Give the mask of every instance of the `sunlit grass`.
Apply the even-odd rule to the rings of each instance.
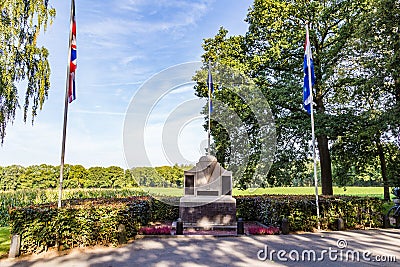
[[[0,227],[0,257],[1,257],[8,253],[10,246],[10,228],[8,227]]]
[[[291,195],[315,195],[315,187],[275,187],[273,188],[253,188],[245,190],[241,190],[234,188],[233,193],[234,196],[245,195],[259,195],[268,194]],[[383,187],[347,187],[345,188],[333,187],[334,195],[343,195],[364,196],[379,197],[383,197]],[[184,188],[170,188],[148,187],[144,187],[141,189],[151,195],[176,196],[183,196]],[[323,190],[319,186],[318,191],[319,195],[321,195]]]
[[[269,194],[292,195],[311,195],[315,194],[315,187],[276,187],[272,188],[260,188],[243,190],[233,189],[233,195],[256,195]],[[383,197],[383,187],[348,187],[344,188],[334,187],[333,188],[334,195],[341,195],[364,196],[379,197]],[[318,192],[320,196],[322,193],[322,188],[318,187]]]

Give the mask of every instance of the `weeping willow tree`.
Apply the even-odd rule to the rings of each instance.
[[[49,52],[45,47],[39,47],[37,41],[40,33],[46,31],[47,26],[52,23],[55,16],[55,9],[50,6],[48,0],[2,0],[0,4],[0,115],[0,134],[1,142],[3,142],[6,132],[6,126],[14,121],[17,108],[21,108],[19,96],[25,97],[23,101],[24,121],[26,122],[29,112],[31,112],[32,122],[37,114],[37,110],[42,108],[44,102],[48,95],[48,91],[50,87],[50,68],[48,60]],[[18,94],[18,89],[17,85],[23,81],[26,86],[25,93]]]

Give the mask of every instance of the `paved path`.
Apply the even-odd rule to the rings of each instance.
[[[200,236],[192,236],[160,238],[147,238],[138,240],[121,248],[98,248],[72,251],[67,255],[59,256],[49,253],[31,256],[27,258],[12,260],[6,259],[0,260],[0,267],[28,266],[39,267],[111,267],[134,266],[178,267],[231,266],[380,266],[400,266],[400,230],[389,230],[383,229],[379,230],[328,232],[285,235],[261,236],[222,237]]]

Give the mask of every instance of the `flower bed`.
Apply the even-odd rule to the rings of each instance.
[[[148,235],[170,235],[171,233],[172,228],[169,226],[156,226],[154,227],[143,227],[139,229],[139,234]]]
[[[277,227],[272,227],[274,226],[269,227],[265,227],[257,225],[258,226],[252,226],[248,227],[247,232],[248,230],[248,234],[253,235],[271,235],[278,234],[280,233],[280,229]]]

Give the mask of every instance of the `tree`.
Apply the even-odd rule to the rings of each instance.
[[[82,188],[88,176],[88,171],[81,165],[66,165],[65,168],[65,173],[64,184],[65,188]]]
[[[27,82],[23,107],[24,111],[24,121],[26,122],[29,110],[31,105],[32,124],[37,112],[38,108],[41,109],[44,102],[47,97],[50,86],[50,69],[48,61],[49,51],[43,47],[38,47],[37,41],[40,31],[45,30],[55,16],[55,9],[50,7],[47,0],[2,0],[0,7],[1,12],[0,17],[1,22],[0,25],[0,136],[2,143],[5,137],[7,124],[14,121],[16,109],[20,107],[17,86],[18,82],[25,80]]]
[[[234,186],[243,189],[265,185],[265,175],[271,165],[273,153],[275,149],[275,131],[274,124],[268,103],[260,90],[248,74],[249,69],[245,60],[244,37],[240,36],[227,37],[227,30],[222,27],[214,38],[205,39],[203,47],[206,52],[203,56],[204,62],[211,62],[214,84],[213,109],[211,119],[211,133],[215,142],[211,148],[218,161],[226,168],[233,172]],[[207,78],[207,73],[205,69],[196,73],[194,80],[198,82],[195,88],[198,97],[208,97]],[[204,107],[203,114],[208,114],[208,107]],[[208,120],[203,127],[208,128]]]
[[[25,189],[37,188],[44,189],[51,188],[55,188],[57,185],[59,170],[58,168],[50,165],[43,164],[39,165],[35,165],[29,166],[25,168],[25,172],[20,177],[19,185],[20,183],[20,188]]]
[[[275,118],[277,137],[277,152],[273,167],[266,180],[271,183],[290,173],[302,173],[306,168],[311,152],[309,145],[311,139],[310,118],[303,109],[301,88],[303,81],[302,63],[304,53],[305,25],[308,21],[310,27],[310,40],[313,51],[316,81],[313,89],[317,145],[321,171],[322,194],[332,195],[332,168],[330,147],[335,143],[350,119],[357,120],[357,117],[349,117],[341,112],[339,107],[344,107],[350,112],[355,111],[354,106],[349,100],[357,92],[352,84],[354,80],[346,71],[351,69],[349,63],[355,54],[354,44],[360,41],[357,31],[371,9],[371,1],[349,0],[311,1],[291,0],[255,0],[249,12],[246,20],[249,24],[249,29],[244,37],[234,37],[226,38],[226,32],[221,31],[213,38],[205,40],[205,50],[204,59],[210,59],[228,64],[239,66],[254,78],[268,100]],[[239,53],[235,53],[234,48],[239,48]]]
[[[360,18],[366,11],[369,2],[354,0],[332,1],[266,1],[256,0],[247,18],[250,25],[247,36],[250,57],[255,65],[256,74],[265,86],[266,92],[277,107],[275,116],[282,121],[282,128],[287,132],[296,131],[298,137],[301,132],[306,135],[298,139],[303,143],[310,139],[309,126],[306,131],[297,128],[304,121],[310,121],[300,106],[302,94],[298,94],[298,88],[302,81],[301,70],[303,49],[305,34],[304,26],[308,21],[310,25],[310,40],[312,47],[316,78],[316,82],[313,88],[317,145],[319,154],[321,173],[322,194],[332,195],[332,176],[330,146],[339,133],[331,130],[341,128],[334,126],[338,123],[342,124],[341,113],[337,112],[336,106],[343,104],[351,96],[347,90],[348,86],[343,84],[342,70],[348,68],[348,59],[353,55],[352,44],[357,37],[355,31],[360,23]]]
[[[125,178],[125,173],[123,168],[116,166],[111,166],[109,167],[108,167],[104,170],[106,174],[111,188],[112,188],[119,187],[117,188],[125,187],[126,183]]]
[[[125,183],[125,187],[131,188],[132,187],[138,187],[139,185],[138,183],[133,176],[131,172],[131,170],[127,169],[129,170],[125,170],[125,177],[124,175]]]
[[[393,149],[393,143],[400,130],[398,120],[400,97],[400,69],[399,65],[400,31],[400,19],[398,15],[400,8],[400,1],[379,0],[370,2],[365,13],[360,18],[359,24],[355,31],[356,39],[351,45],[353,52],[347,58],[347,68],[342,68],[341,83],[346,86],[351,97],[346,106],[339,106],[340,112],[346,114],[346,124],[343,124],[342,134],[338,142],[333,145],[332,149],[342,172],[345,173],[352,168],[351,161],[354,162],[356,173],[360,173],[372,166],[379,166],[380,175],[383,183],[385,199],[390,199],[389,186],[396,170],[396,153]],[[350,116],[354,118],[349,120]]]
[[[85,179],[84,187],[87,188],[109,188],[111,183],[108,180],[107,175],[105,171],[106,168],[102,167],[91,167],[86,171],[88,171],[88,175],[86,181]]]
[[[25,172],[25,168],[23,166],[17,165],[12,165],[3,168],[3,175],[1,179],[1,190],[15,190],[20,189],[20,182]]]
[[[381,119],[384,125],[382,133],[379,137],[379,142],[377,142],[377,149],[380,161],[384,186],[384,193],[385,199],[390,200],[389,187],[390,183],[397,186],[400,178],[394,174],[400,174],[399,165],[393,163],[397,161],[399,151],[395,149],[394,141],[400,134],[400,124],[398,118],[400,111],[400,19],[399,15],[400,7],[400,0],[378,0],[373,2],[373,8],[369,15],[362,25],[360,32],[360,38],[362,38],[364,44],[363,49],[365,56],[364,64],[369,73],[373,73],[371,76],[368,84],[374,88],[378,88],[385,93],[379,100],[384,103],[381,107],[382,114]]]
[[[161,177],[163,181],[163,186],[170,187],[175,187],[183,185],[183,181],[184,171],[176,165],[172,167],[170,166],[166,166],[156,167],[154,168]]]
[[[138,185],[143,186],[148,186],[152,187],[159,186],[163,186],[165,181],[163,180],[161,176],[154,168],[150,167],[135,167],[130,170],[130,172],[132,176]]]

